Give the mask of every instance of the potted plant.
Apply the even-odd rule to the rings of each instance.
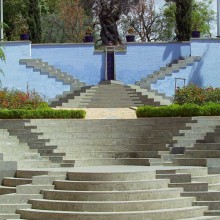
[[[20,40],[29,40],[30,38],[28,31],[28,28],[24,26],[21,28]]]
[[[133,27],[130,27],[127,32],[128,32],[126,36],[126,41],[129,42],[135,42],[135,31]]]
[[[87,43],[92,42],[94,42],[94,38],[92,34],[93,32],[93,31],[92,27],[87,27],[83,41],[83,42]]]

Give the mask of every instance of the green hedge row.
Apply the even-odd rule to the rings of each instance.
[[[150,106],[144,106],[140,107],[136,110],[136,114],[138,118],[149,117],[179,117],[202,116],[220,116],[220,104],[216,103],[208,103],[205,105],[201,106],[193,104],[189,104],[179,105],[174,104],[169,106],[154,107]]]
[[[62,119],[65,118],[77,118],[75,119],[85,118],[86,114],[86,112],[82,110],[61,110],[45,109],[27,110],[18,109],[16,110],[11,110],[3,109],[5,110],[0,110],[0,119],[42,119],[49,118],[47,119],[54,118]]]

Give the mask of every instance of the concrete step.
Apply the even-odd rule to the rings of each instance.
[[[196,201],[192,203],[194,204],[192,205],[199,206],[208,206],[209,208],[209,210],[220,210],[220,201]]]
[[[135,180],[131,181],[125,180],[127,181],[54,181],[55,189],[58,190],[67,190],[88,191],[105,191],[103,190],[111,191],[136,190],[134,189],[144,190],[155,189],[166,188],[169,182],[169,180]]]
[[[46,219],[61,220],[59,219],[71,220],[69,219],[85,220],[89,218],[91,220],[112,220],[112,218],[116,220],[142,220],[143,218],[148,219],[156,220],[161,219],[167,220],[169,219],[173,219],[202,216],[203,212],[207,210],[207,207],[189,207],[185,208],[186,207],[182,208],[170,209],[166,209],[151,211],[133,212],[109,213],[101,213],[79,212],[69,212],[55,211],[41,210],[27,209],[19,210],[16,212],[22,215],[20,217],[30,219],[33,215],[35,220]]]
[[[95,166],[112,165],[128,165],[145,166],[149,166],[150,164],[149,159],[147,158],[90,158],[86,159],[75,159],[74,167],[85,166]],[[63,164],[62,165],[63,167]]]
[[[208,210],[207,212],[206,210],[204,214],[207,216],[220,216],[220,210]]]
[[[157,174],[156,177],[158,179],[170,179],[170,183],[182,183],[191,182],[191,176],[190,174],[178,173],[180,174],[174,173],[176,174]]]
[[[220,183],[220,175],[213,174],[213,175],[202,176],[198,176],[192,177],[193,182],[194,181],[201,182],[207,182],[209,184]]]
[[[85,210],[88,212],[125,212],[129,210],[132,211],[143,211],[165,209],[170,209],[187,207],[191,206],[192,202],[196,200],[193,197],[185,198],[174,198],[154,200],[129,201],[112,201],[108,202],[102,201],[101,202],[97,201],[88,201],[84,202],[74,201],[51,200],[41,199],[31,199],[28,203],[32,205],[32,209],[41,209],[61,211],[67,211],[82,212]]]
[[[220,147],[218,143],[196,143],[195,145],[194,143],[194,148],[198,150],[220,150]]]
[[[150,170],[150,169],[145,171],[133,170],[132,167],[128,170],[126,168],[125,170],[126,166],[123,172],[116,170],[115,172],[111,172],[107,170],[106,169],[102,171],[102,170],[98,172],[90,171],[90,169],[89,168],[87,172],[87,168],[84,172],[68,172],[67,175],[67,180],[76,181],[123,181],[140,180],[144,180],[142,181],[149,180],[155,180],[155,170]],[[99,167],[98,170],[100,169]]]
[[[3,214],[9,214],[13,213],[14,214],[17,209],[26,209],[31,208],[31,205],[29,204],[0,204],[0,213]]]
[[[12,187],[0,186],[0,195],[8,194],[13,193],[17,192],[16,191],[16,188],[14,187]]]
[[[178,219],[181,220],[220,220],[220,217],[216,216],[202,216],[200,217],[196,217],[190,218]]]
[[[181,196],[191,197],[192,196],[196,197],[196,201],[219,201],[220,199],[220,192],[218,191],[209,191],[205,192],[185,192],[181,193]]]
[[[170,187],[174,187],[174,188],[178,187],[182,187],[183,188],[185,192],[201,191],[208,191],[208,183],[190,182],[188,183],[169,183],[168,186]]]
[[[18,185],[23,185],[32,183],[32,179],[22,178],[8,177],[4,177],[2,183],[4,186],[12,187],[16,187]]]
[[[78,191],[56,190],[42,190],[43,196],[44,194],[44,199],[52,200],[54,199],[58,200],[75,201],[124,201],[145,200],[159,199],[166,198],[175,198],[179,197],[180,193],[183,192],[181,188],[165,188],[161,189],[144,190],[114,191]]]
[[[185,150],[184,155],[184,157],[191,158],[220,158],[220,150]]]
[[[82,152],[82,149],[81,152],[77,151],[66,151],[68,152],[66,156],[65,155],[64,160],[69,158],[70,159],[76,159],[74,160],[81,159],[87,159],[95,158],[93,159],[112,158],[116,159],[119,158],[152,158],[159,157],[157,151],[135,151],[131,152],[125,151],[103,151],[88,151]]]
[[[140,144],[153,143],[151,144],[160,143],[172,143],[174,142],[171,137],[163,137],[159,138],[153,137],[147,137],[145,138],[133,138],[119,139],[121,138],[115,139],[108,138],[98,139],[93,139],[91,140],[90,138],[78,139],[68,139],[70,140],[62,139],[51,139],[50,143],[46,143],[46,146],[51,145],[69,145],[67,144],[73,145],[73,146],[78,144],[83,145],[87,145],[91,146],[96,145],[127,145]],[[39,143],[37,141],[33,143],[35,144]]]
[[[63,138],[67,139],[89,138],[96,138],[98,139],[103,138],[103,134],[105,138],[143,138],[147,136],[148,137],[174,137],[172,136],[178,134],[178,130],[167,130],[167,132],[164,132],[164,130],[148,130],[144,129],[142,132],[140,131],[134,133],[134,129],[130,132],[126,130],[127,131],[120,131],[110,132],[106,133],[106,131],[98,132],[94,133],[94,132],[89,133],[88,131],[87,133],[81,132],[82,133],[78,132],[62,131],[60,130],[56,132],[57,131],[52,131],[49,133],[48,134],[45,130],[44,134],[40,135],[39,134],[39,139],[45,139],[43,138],[50,139],[54,139]]]

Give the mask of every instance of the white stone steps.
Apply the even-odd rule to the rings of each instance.
[[[48,200],[54,199],[58,200],[75,201],[124,201],[145,200],[147,199],[150,200],[154,199],[171,198],[178,198],[183,190],[182,188],[163,188],[163,189],[141,190],[118,191],[78,191],[56,190],[42,190],[43,196],[44,194],[44,199],[50,199]]]
[[[111,219],[118,220],[138,220],[149,219],[156,220],[161,219],[165,220],[176,219],[191,217],[195,217],[202,216],[205,210],[206,212],[207,208],[208,207],[186,207],[188,208],[183,207],[185,208],[168,209],[151,211],[133,212],[110,213],[105,212],[105,213],[75,212],[50,211],[46,210],[40,210],[28,209],[18,210],[17,213],[21,214],[21,217],[24,218],[31,219],[31,216],[35,216],[34,220],[48,219],[59,220],[61,219],[70,220],[74,219],[79,220],[87,220],[88,218],[91,220],[113,220]]]
[[[94,168],[92,166],[91,169],[87,168],[84,168],[82,172],[78,171],[74,172],[68,172],[67,175],[67,180],[80,181],[122,181],[143,180],[151,180],[155,179],[155,171],[156,170],[152,169],[141,171],[141,169],[134,167],[125,166],[125,167],[116,166],[116,167],[112,166],[108,167],[107,165],[102,171],[101,167],[97,167],[96,172],[94,172]],[[121,168],[123,168],[123,172],[122,173]],[[115,171],[110,171],[113,169]]]
[[[173,209],[178,208],[189,207],[195,201],[195,197],[184,197],[180,198],[174,198],[154,200],[129,201],[99,201],[101,202],[95,201],[87,201],[83,202],[77,201],[50,200],[42,199],[31,199],[28,203],[32,205],[32,209],[39,209],[67,211],[81,212],[85,210],[88,212],[115,212],[138,211],[142,211],[166,209]]]
[[[150,164],[149,158],[89,158],[85,159],[75,159],[74,166],[74,167],[87,166],[97,166],[114,165],[127,165],[144,166],[149,166]],[[65,167],[65,163],[64,163],[60,165],[63,167]]]
[[[153,179],[155,180],[147,180],[119,181],[66,181],[68,180],[62,181],[54,181],[55,189],[60,190],[64,190],[93,191],[102,191],[106,190],[109,191],[113,190],[111,191],[117,190],[115,191],[132,190],[138,189],[141,190],[146,190],[153,189],[166,188],[169,182],[169,180],[157,180]]]

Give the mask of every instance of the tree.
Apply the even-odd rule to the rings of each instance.
[[[192,9],[193,7],[192,14],[192,26],[191,31],[196,30],[200,31],[202,35],[206,35],[209,34],[210,36],[211,21],[212,23],[215,19],[215,12],[211,9],[211,5],[213,1],[214,0],[199,0],[201,1],[196,0],[192,0]],[[164,13],[163,13],[165,25],[167,25],[167,30],[173,32],[172,35],[177,34],[176,25],[175,12],[176,14],[176,5],[174,0],[174,2],[169,0],[167,0],[167,3],[164,8]]]
[[[192,0],[176,0],[176,11],[175,15],[176,19],[176,25],[177,37],[178,41],[187,41],[189,40],[191,36],[192,26]]]
[[[29,28],[30,40],[34,43],[41,43],[42,41],[42,35],[41,20],[41,16],[40,5],[39,0],[29,0],[28,14],[27,21]]]
[[[97,15],[98,16],[101,28],[101,32],[100,35],[102,42],[103,45],[108,45],[109,43],[110,42],[115,45],[123,43],[119,35],[117,24],[122,15],[122,14],[126,14],[129,12],[130,8],[133,4],[137,3],[137,0],[95,0],[93,6],[94,12],[95,10],[95,15]]]
[[[162,14],[160,13],[156,13],[155,10],[155,1],[153,0],[139,0],[138,4],[132,6],[129,13],[125,16],[124,15],[123,21],[124,25],[122,25],[123,29],[124,29],[128,30],[130,26],[131,27],[135,30],[136,35],[138,35],[138,39],[142,42],[151,41],[156,41],[160,35],[157,33],[161,32],[161,28],[162,30],[163,28],[161,24],[161,18]]]
[[[85,32],[87,24],[87,17],[83,8],[80,0],[71,0],[61,1],[57,0],[56,4],[58,5],[51,10],[49,6],[49,8],[48,12],[44,14],[42,18],[43,32],[43,42],[82,42]]]
[[[198,2],[194,0],[193,0],[193,4],[192,21],[192,31],[195,30],[197,30],[201,32],[201,34],[206,35],[211,35],[210,33],[211,21],[212,23],[215,19],[215,14],[214,10],[211,9],[210,6],[212,4],[213,0],[205,0]]]
[[[27,2],[22,0],[4,0],[4,24],[5,36],[6,40],[18,40],[21,33],[21,30],[22,26],[27,25],[26,16],[27,18]]]

